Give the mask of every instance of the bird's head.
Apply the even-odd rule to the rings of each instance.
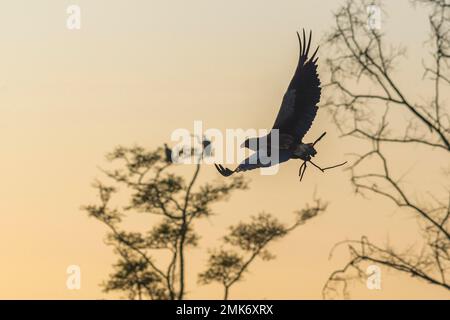
[[[296,153],[297,153],[298,158],[299,158],[304,161],[310,161],[312,157],[314,157],[317,153],[317,152],[314,147],[314,145],[313,143],[310,143],[306,144],[301,144],[298,148]]]
[[[314,147],[314,144],[313,143],[309,143],[308,145],[307,143],[307,148],[308,154],[312,157],[314,157],[317,153],[317,152]]]

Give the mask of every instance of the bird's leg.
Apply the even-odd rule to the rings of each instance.
[[[302,181],[302,179],[306,170],[307,166],[307,161],[304,161],[300,167],[299,169],[299,173],[300,181]]]

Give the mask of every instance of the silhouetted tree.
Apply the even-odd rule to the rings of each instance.
[[[210,143],[202,143],[203,147],[202,153],[194,149],[172,152],[167,145],[154,151],[148,151],[140,147],[127,148],[118,146],[107,158],[112,162],[120,162],[119,169],[103,171],[112,181],[111,185],[97,181],[93,186],[98,190],[100,203],[83,207],[88,214],[105,224],[110,231],[107,237],[107,244],[112,245],[120,260],[113,265],[114,271],[103,285],[105,291],[119,291],[127,293],[129,299],[184,299],[186,291],[186,248],[197,246],[199,237],[195,229],[195,220],[213,216],[211,205],[216,202],[225,200],[234,190],[245,190],[249,186],[242,176],[238,176],[222,181],[197,185],[203,154],[211,154]],[[269,258],[265,247],[273,240],[281,237],[314,216],[325,208],[318,201],[317,207],[305,209],[299,213],[294,226],[286,227],[268,214],[262,214],[247,224],[242,223],[233,228],[226,241],[230,245],[241,248],[245,252],[250,254],[250,258],[245,259],[231,251],[211,255],[209,269],[199,277],[206,283],[222,278],[230,278],[230,282],[225,282],[227,296],[230,285],[242,279],[241,276],[256,257]],[[147,213],[161,217],[147,232],[125,231],[124,218],[134,212]],[[187,181],[181,176],[174,173],[170,168],[177,165],[170,153],[175,154],[176,158],[190,156],[195,157],[196,161],[193,176]],[[111,203],[112,196],[118,192],[117,186],[124,186],[123,195],[130,197],[129,204],[122,208],[114,207]],[[159,254],[157,262],[154,254]],[[221,264],[224,269],[218,270]]]
[[[267,247],[272,241],[282,238],[310,219],[316,216],[327,207],[317,199],[315,206],[306,208],[296,212],[296,220],[291,226],[287,226],[271,215],[267,213],[260,213],[259,215],[252,217],[250,222],[246,223],[242,222],[235,226],[230,227],[230,231],[228,235],[223,238],[224,243],[230,247],[226,249],[222,247],[211,252],[208,263],[207,270],[199,275],[199,281],[203,284],[208,284],[212,282],[218,282],[224,287],[224,300],[228,299],[231,286],[242,280],[243,275],[248,269],[250,264],[258,257],[264,260],[270,260],[276,257],[268,251]]]
[[[413,1],[429,6],[430,39],[427,43],[431,54],[429,58],[424,58],[424,84],[430,81],[433,89],[428,103],[424,103],[422,98],[408,94],[403,90],[408,84],[398,82],[394,76],[396,64],[406,50],[387,45],[384,34],[379,30],[368,27],[368,5],[382,5],[376,1],[348,1],[335,13],[335,26],[326,41],[333,55],[327,61],[331,74],[331,81],[325,86],[331,95],[326,104],[332,111],[336,123],[343,136],[366,142],[370,147],[362,154],[355,155],[356,159],[350,167],[351,181],[357,193],[363,194],[372,193],[394,202],[398,207],[414,214],[422,227],[423,249],[400,252],[394,248],[376,245],[363,236],[360,240],[344,241],[339,244],[347,244],[351,255],[350,261],[341,269],[331,274],[323,290],[325,298],[348,294],[348,280],[365,278],[364,263],[374,263],[404,273],[450,291],[450,235],[449,231],[450,201],[448,190],[448,172],[442,175],[442,185],[447,187],[442,196],[437,193],[430,195],[426,202],[415,200],[411,187],[402,183],[403,176],[391,168],[395,160],[385,146],[394,145],[415,157],[423,153],[427,158],[438,157],[449,159],[450,143],[450,119],[443,95],[449,92],[450,78],[449,70],[450,46],[450,2],[446,0],[431,0]],[[388,115],[394,112],[403,115],[392,120]],[[407,146],[417,146],[412,152]]]
[[[127,148],[118,146],[107,158],[111,161],[122,161],[124,168],[105,172],[114,182],[127,188],[130,193],[130,204],[122,209],[110,208],[109,204],[113,193],[117,191],[116,186],[108,186],[98,181],[93,186],[98,190],[101,203],[84,207],[88,214],[104,223],[111,231],[107,239],[109,244],[113,246],[121,259],[114,265],[115,273],[111,274],[110,279],[104,286],[106,291],[117,290],[128,292],[130,298],[181,299],[185,296],[185,256],[187,247],[197,246],[198,236],[193,229],[195,220],[212,216],[211,204],[223,200],[234,190],[246,189],[247,184],[240,176],[226,182],[207,183],[194,190],[201,167],[198,160],[192,177],[187,183],[184,178],[169,171],[168,168],[173,165],[173,161],[167,161],[167,152],[162,148],[155,151],[147,151],[140,147]],[[147,233],[123,231],[120,226],[123,217],[134,211],[162,216],[161,222],[157,223]],[[170,260],[165,267],[157,264],[151,253],[157,251],[169,252]]]

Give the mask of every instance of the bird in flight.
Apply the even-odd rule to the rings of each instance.
[[[303,29],[302,38],[297,31],[297,35],[300,46],[300,53],[297,67],[293,77],[283,98],[281,106],[272,129],[278,130],[278,162],[262,162],[260,158],[261,150],[270,155],[271,145],[272,131],[267,136],[251,138],[246,139],[241,146],[247,148],[256,152],[243,161],[236,169],[232,170],[226,168],[219,164],[214,164],[220,174],[226,177],[236,173],[274,165],[285,162],[291,159],[297,159],[304,160],[299,170],[300,181],[302,180],[308,162],[323,172],[329,169],[344,165],[346,162],[333,166],[322,168],[311,161],[311,158],[315,156],[317,152],[314,147],[319,140],[321,140],[326,133],[324,133],[312,143],[302,143],[303,138],[310,128],[316,116],[321,94],[321,83],[317,71],[317,65],[318,57],[316,57],[319,47],[317,47],[313,54],[309,57],[309,53],[311,44],[312,32],[310,31],[307,42],[305,32]]]

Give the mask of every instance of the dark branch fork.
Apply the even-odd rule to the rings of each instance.
[[[323,168],[319,166],[310,160],[308,160],[303,162],[299,169],[299,173],[300,181],[302,181],[304,175],[307,167],[307,162],[310,162],[311,164],[322,172],[324,172],[327,170],[339,167],[344,165],[348,162],[346,161],[342,163],[338,164]],[[326,132],[324,132],[321,136],[314,141],[312,145],[314,147],[326,134]]]
[[[307,162],[311,163],[311,164],[322,172],[345,165],[348,161],[334,165],[323,168],[316,164],[310,160],[305,160],[302,164],[299,169],[299,173],[300,181],[302,181],[305,172],[307,167]],[[219,164],[214,164],[216,168],[219,172],[222,175],[226,177],[231,176],[234,172],[239,172],[238,168],[234,170],[231,170]],[[312,144],[313,148],[326,134],[326,132],[324,132],[320,137],[315,140]]]

